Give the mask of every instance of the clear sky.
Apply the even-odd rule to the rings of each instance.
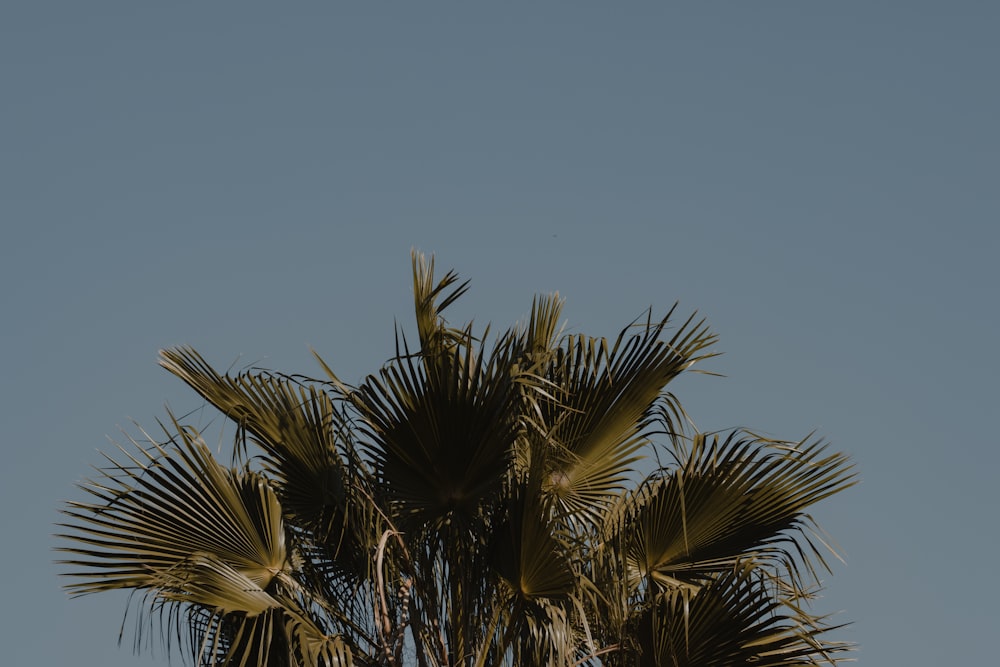
[[[3,449],[2,479],[3,664],[96,667],[167,664],[116,646],[125,598],[66,599],[53,562],[55,512],[122,424],[154,425],[167,403],[180,413],[201,404],[154,362],[158,347],[190,343],[218,366],[261,364],[287,371],[318,372],[307,351],[311,344],[349,381],[376,369],[392,352],[394,319],[411,322],[409,250],[418,247],[473,281],[455,316],[505,326],[527,314],[533,294],[557,290],[567,298],[567,331],[611,336],[649,305],[662,313],[676,300],[710,319],[725,354],[706,366],[728,377],[683,379],[676,391],[704,430],[743,425],[791,439],[816,430],[855,458],[864,483],[820,507],[815,515],[846,552],[819,607],[855,624],[841,636],[860,643],[859,666],[997,665],[998,447],[998,251],[1000,247],[1000,5],[988,2],[664,3],[203,3],[11,2],[0,8],[0,235]]]

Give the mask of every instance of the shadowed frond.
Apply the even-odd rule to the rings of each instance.
[[[467,342],[448,353],[450,364],[421,364],[412,356],[403,357],[383,369],[379,377],[369,376],[352,398],[365,423],[365,431],[371,437],[365,447],[406,525],[433,524],[453,516],[460,518],[474,515],[483,501],[498,492],[506,472],[518,426],[515,408],[518,397],[505,359],[494,357],[486,360]]]
[[[536,497],[526,488],[519,488],[505,503],[494,552],[494,567],[507,584],[513,596],[527,600],[542,598],[561,598],[571,593],[576,585],[576,576],[568,556],[565,544],[558,534],[559,528],[554,521],[546,516]]]
[[[651,607],[639,616],[636,637],[641,653],[636,664],[646,666],[700,667],[706,665],[753,665],[763,667],[784,667],[814,665],[826,662],[849,647],[841,643],[821,640],[820,634],[833,628],[822,625],[821,620],[805,617],[793,606],[774,596],[754,566],[737,564],[734,569],[723,574],[695,593],[682,589],[673,589],[658,595]]]

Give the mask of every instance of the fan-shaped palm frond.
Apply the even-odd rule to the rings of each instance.
[[[379,532],[370,525],[377,522],[378,512],[371,499],[371,473],[357,451],[349,420],[334,402],[340,396],[269,373],[242,373],[234,377],[218,373],[194,350],[183,347],[161,351],[161,366],[180,378],[236,424],[241,432],[248,432],[263,452],[262,460],[274,483],[288,518],[307,535],[312,547],[317,549],[341,572],[351,574],[361,573]]]
[[[284,531],[279,501],[264,479],[251,472],[236,473],[219,465],[194,431],[181,428],[179,444],[168,449],[155,444],[129,457],[131,465],[111,460],[112,468],[99,480],[82,487],[97,499],[93,502],[72,502],[66,513],[76,523],[64,525],[77,531],[71,536],[80,546],[61,549],[79,557],[66,563],[85,568],[70,575],[82,580],[69,586],[71,591],[82,593],[121,588],[163,588],[188,569],[201,570],[206,553],[228,565],[233,574],[263,589],[288,565]],[[232,589],[234,599],[245,594]]]
[[[645,576],[669,588],[679,580],[694,584],[715,572],[729,570],[744,558],[776,560],[796,576],[796,557],[804,553],[797,540],[808,542],[808,536],[800,530],[809,517],[804,511],[814,503],[853,484],[847,459],[841,454],[825,454],[825,445],[821,442],[781,443],[745,437],[733,432],[721,443],[717,437],[695,436],[688,457],[677,470],[658,472],[632,496],[632,513],[620,530],[628,536],[629,576],[633,582]]]
[[[546,490],[567,513],[598,523],[600,511],[622,491],[622,486],[646,442],[646,430],[654,422],[655,407],[668,383],[687,368],[712,355],[704,352],[715,340],[703,321],[687,320],[668,342],[660,338],[670,319],[672,312],[658,322],[648,321],[634,334],[632,326],[625,328],[610,347],[606,340],[577,335],[567,337],[555,363],[549,368],[546,377],[558,390],[555,400],[542,403],[543,419],[550,427]]]
[[[565,542],[560,539],[558,526],[542,509],[537,495],[532,495],[527,488],[518,488],[505,502],[497,535],[497,543],[493,553],[494,565],[498,574],[506,583],[513,597],[526,600],[542,598],[561,598],[571,593],[577,585],[577,578],[565,548]]]
[[[735,568],[720,575],[694,594],[685,589],[671,589],[657,595],[652,605],[639,615],[636,632],[640,653],[637,665],[684,667],[708,665],[759,665],[763,667],[781,667],[815,665],[848,648],[845,644],[821,640],[820,634],[831,629],[822,625],[822,620],[805,617],[794,606],[773,593],[769,583],[752,564],[737,564]]]
[[[505,357],[498,355],[486,359],[474,350],[468,337],[446,355],[447,363],[419,362],[412,356],[401,357],[384,369],[379,377],[370,376],[352,397],[365,422],[365,429],[371,440],[365,446],[406,526],[432,524],[453,519],[463,520],[476,514],[483,500],[497,493],[504,478],[519,425],[514,408],[518,399]]]
[[[73,556],[61,562],[77,569],[68,574],[81,580],[68,586],[78,594],[117,589],[144,590],[157,607],[172,603],[184,606],[188,612],[170,617],[200,626],[205,633],[192,637],[191,648],[210,664],[245,664],[253,655],[253,664],[268,665],[268,656],[287,643],[282,631],[287,610],[296,611],[300,626],[310,624],[314,632],[320,631],[295,602],[292,558],[286,546],[286,531],[278,498],[264,477],[252,471],[227,469],[217,463],[196,432],[176,424],[179,433],[165,444],[142,445],[132,440],[139,453],[126,455],[127,462],[113,460],[100,479],[83,485],[95,501],[73,502],[65,512],[74,522],[62,525],[74,531],[67,535],[76,545],[60,549]],[[349,653],[342,653],[340,664],[349,664]]]
[[[235,377],[219,374],[193,349],[183,347],[161,351],[160,365],[184,381],[243,430],[248,431],[263,451],[265,465],[279,483],[282,503],[299,524],[321,538],[340,537],[344,533],[350,483],[347,478],[365,479],[364,465],[353,449],[353,440],[346,432],[351,426],[329,395],[313,386],[304,386],[291,380],[266,373],[243,373]],[[345,458],[353,470],[345,470]],[[353,507],[357,505],[358,498],[351,498]]]

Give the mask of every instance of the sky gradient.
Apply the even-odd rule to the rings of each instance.
[[[258,364],[289,372],[320,373],[308,354],[312,345],[349,382],[377,369],[392,352],[394,321],[412,332],[409,251],[420,248],[473,283],[452,317],[504,328],[527,315],[533,294],[557,291],[566,298],[567,331],[612,336],[647,308],[704,314],[720,337],[720,356],[705,366],[727,377],[683,377],[675,389],[700,428],[710,430],[743,425],[774,436],[798,439],[814,431],[854,457],[863,483],[817,508],[816,517],[845,552],[818,607],[854,624],[839,636],[860,643],[858,665],[995,664],[1000,584],[987,556],[999,549],[996,416],[997,388],[1000,108],[1000,9],[993,3],[716,3],[671,8],[652,3],[481,6],[455,3],[264,5],[9,2],[0,11],[0,189],[4,437],[0,482],[5,540],[4,664],[97,667],[168,664],[162,653],[132,657],[130,619],[122,649],[116,645],[125,599],[102,595],[69,601],[53,566],[57,510],[122,427],[196,409],[201,402],[154,363],[159,347],[191,343],[218,367]]]

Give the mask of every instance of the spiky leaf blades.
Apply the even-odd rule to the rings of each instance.
[[[288,667],[358,665],[590,667],[780,665],[832,663],[843,646],[829,639],[825,620],[810,610],[825,546],[814,534],[809,508],[854,482],[848,460],[819,441],[779,442],[740,432],[707,436],[693,431],[669,383],[711,354],[715,336],[695,316],[678,323],[645,315],[612,339],[560,332],[562,300],[555,295],[535,299],[527,323],[496,334],[448,324],[443,314],[468,288],[452,271],[435,280],[432,263],[413,255],[416,350],[399,330],[394,356],[355,387],[344,382],[321,360],[325,381],[255,369],[220,373],[188,346],[164,351],[160,363],[226,417],[235,436],[231,464],[221,465],[194,429],[172,421],[160,440],[145,433],[84,487],[88,498],[68,504],[64,549],[73,593],[131,589],[142,621],[159,616],[197,665]]]

